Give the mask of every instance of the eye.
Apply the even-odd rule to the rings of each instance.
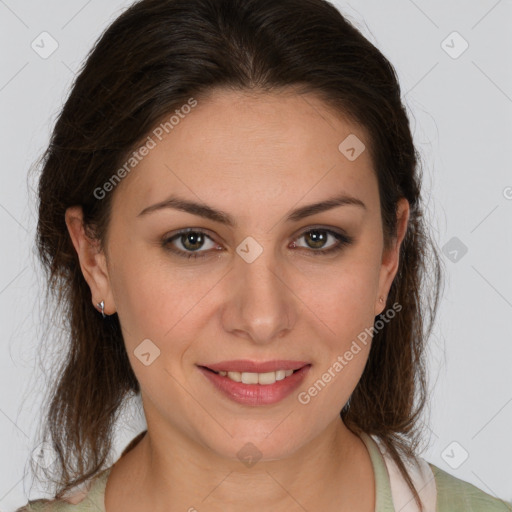
[[[182,230],[170,237],[165,238],[162,242],[164,249],[168,250],[182,257],[189,259],[203,258],[209,256],[212,250],[217,251],[222,249],[215,248],[215,244],[211,237],[205,232],[199,229],[191,228],[187,228]],[[329,229],[321,228],[310,228],[302,233],[301,235],[292,242],[292,247],[299,247],[314,255],[324,255],[337,252],[353,242],[353,238],[341,233]],[[334,242],[328,249],[323,248],[330,237]],[[305,238],[307,246],[297,245],[296,240],[299,240]],[[212,245],[205,247],[210,250],[202,250],[208,240]]]
[[[304,247],[307,249],[315,249],[309,252],[314,255],[324,255],[340,251],[343,247],[352,243],[353,239],[348,236],[329,229],[321,228],[310,228],[297,238],[296,240],[305,239],[307,246],[299,246],[294,240],[293,245],[295,247]],[[334,243],[326,249],[324,247],[330,236],[334,241]]]
[[[206,251],[199,251],[204,245],[206,240],[210,240],[213,245],[213,239],[203,231],[192,228],[188,228],[178,232],[178,233],[171,237],[164,240],[162,244],[165,248],[183,257],[190,258],[198,258],[206,256],[201,253]],[[181,245],[182,248],[175,248],[174,244]]]

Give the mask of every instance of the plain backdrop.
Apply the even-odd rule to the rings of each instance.
[[[430,434],[423,457],[446,471],[504,499],[512,501],[512,368],[512,268],[512,64],[512,0],[478,0],[466,1],[356,0],[335,2],[342,12],[388,57],[397,70],[417,146],[422,156],[428,218],[444,261],[446,283],[434,332],[429,342],[430,417],[425,418]],[[113,0],[29,0],[0,0],[0,54],[1,161],[0,214],[1,244],[0,287],[0,511],[10,511],[32,499],[44,496],[44,490],[32,485],[27,462],[38,441],[35,437],[46,380],[36,363],[42,333],[40,311],[43,278],[34,253],[35,212],[34,180],[27,178],[28,171],[47,144],[57,114],[68,93],[75,73],[100,33],[131,3]],[[120,427],[116,443],[118,451],[145,426],[136,406]]]

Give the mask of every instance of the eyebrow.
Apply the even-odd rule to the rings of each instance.
[[[205,204],[198,203],[175,196],[171,196],[165,200],[145,208],[136,217],[140,217],[159,210],[170,208],[186,212],[195,215],[200,216],[233,228],[237,227],[237,223],[232,216],[225,212],[214,208]],[[358,206],[366,210],[366,206],[360,199],[346,194],[343,194],[323,201],[307,205],[294,210],[287,215],[286,222],[296,222],[307,217],[338,207],[348,205]]]

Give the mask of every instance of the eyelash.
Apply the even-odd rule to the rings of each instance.
[[[328,249],[318,249],[318,250],[301,247],[301,249],[305,249],[311,251],[311,254],[315,256],[322,256],[341,251],[345,247],[349,245],[353,242],[353,238],[349,236],[324,228],[310,228],[302,232],[302,234],[293,241],[297,240],[301,238],[306,234],[316,231],[324,232],[332,236],[337,240],[337,244]],[[181,257],[189,259],[195,259],[207,257],[209,251],[203,251],[191,252],[174,249],[171,245],[174,240],[187,233],[192,233],[204,235],[208,238],[213,241],[207,233],[199,229],[189,228],[179,231],[171,237],[167,238],[162,241],[162,246],[166,249],[176,254]]]

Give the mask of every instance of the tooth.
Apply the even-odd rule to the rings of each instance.
[[[281,380],[293,374],[295,370],[278,370],[274,372],[257,373],[251,372],[222,371],[216,372],[220,375],[225,376],[236,382],[241,382],[245,384],[256,384],[269,385]]]
[[[262,373],[258,374],[258,383],[262,385],[266,385],[273,384],[276,382],[276,372],[268,372],[266,373]]]
[[[258,384],[258,374],[256,373],[242,372],[241,375],[241,379],[242,383],[247,384]]]
[[[283,380],[285,378],[286,374],[285,370],[279,370],[275,372],[276,374],[276,378],[275,376],[276,381]]]
[[[234,381],[238,382],[242,382],[241,375],[241,373],[239,372],[227,372],[227,376]]]

